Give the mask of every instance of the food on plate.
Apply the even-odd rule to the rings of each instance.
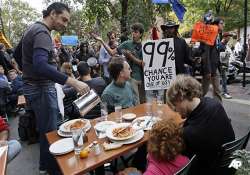
[[[68,130],[75,129],[79,129],[83,128],[86,124],[86,121],[82,120],[78,120],[65,126],[65,129],[70,129]]]
[[[112,132],[112,133],[114,137],[123,138],[128,137],[134,134],[134,130],[131,126],[127,127],[123,126],[125,127],[114,128]]]

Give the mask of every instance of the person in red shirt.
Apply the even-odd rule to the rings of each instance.
[[[20,153],[21,149],[21,144],[16,140],[8,140],[9,138],[9,127],[8,125],[0,115],[0,143],[3,142],[7,142],[8,146],[8,154],[7,161],[10,162],[12,160]]]

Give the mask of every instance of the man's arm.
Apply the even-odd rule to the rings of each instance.
[[[128,50],[124,50],[122,51],[126,58],[136,64],[142,67],[144,66],[144,62],[143,61],[139,59],[135,56],[129,51]]]
[[[8,140],[9,135],[9,131],[8,130],[4,130],[0,132],[0,141],[4,141]]]
[[[115,56],[113,55],[117,54],[117,49],[115,48],[116,49],[111,49],[103,40],[102,38],[97,35],[93,33],[90,33],[93,38],[98,41],[101,42],[101,43],[103,46],[111,56]]]

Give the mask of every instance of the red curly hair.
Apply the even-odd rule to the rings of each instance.
[[[177,155],[181,153],[184,148],[184,145],[182,135],[182,127],[176,122],[172,119],[167,118],[169,119],[164,119],[158,122],[154,125],[152,129],[149,133],[148,150],[148,151],[153,157],[159,161],[169,161],[174,160]],[[176,115],[178,114],[173,114]]]

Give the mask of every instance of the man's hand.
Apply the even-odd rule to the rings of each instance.
[[[129,50],[123,49],[125,50],[122,50],[123,55],[128,59],[131,60],[133,55],[132,54]]]
[[[90,90],[89,86],[85,83],[83,82],[70,77],[69,76],[66,82],[66,84],[71,86],[75,88],[77,92],[81,94],[82,95],[88,93]]]
[[[98,41],[103,42],[103,39],[99,36],[96,34],[92,32],[90,34],[94,39]]]

